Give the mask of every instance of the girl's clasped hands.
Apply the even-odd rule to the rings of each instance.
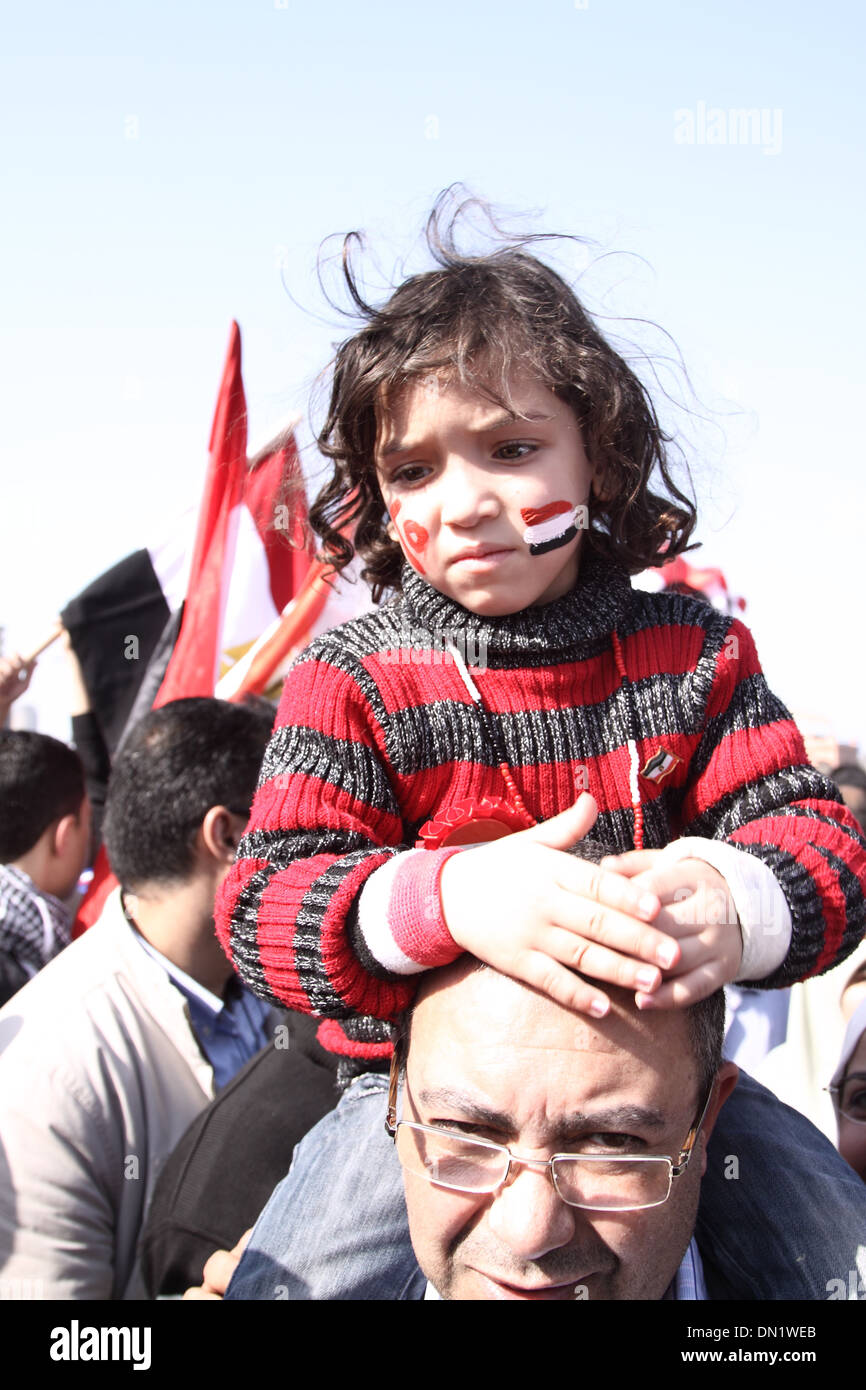
[[[742,936],[725,877],[698,858],[661,863],[659,850],[642,850],[606,857],[599,866],[566,853],[593,825],[599,812],[593,797],[584,792],[571,808],[542,824],[452,856],[443,867],[440,886],[443,915],[455,943],[488,964],[531,985],[575,1011],[602,1017],[611,1003],[595,980],[634,991],[639,1008],[688,1007],[735,978],[742,958]]]

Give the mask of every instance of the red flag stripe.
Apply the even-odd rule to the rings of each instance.
[[[563,500],[559,500],[538,508],[529,508],[521,509],[520,515],[525,524],[530,527],[540,524],[557,516],[569,513],[575,509],[574,504]]]
[[[277,440],[252,461],[244,483],[243,500],[252,517],[267,558],[271,595],[279,614],[298,592],[309,568],[312,556],[311,538],[306,524],[307,512],[306,497],[295,438],[292,434]],[[287,509],[288,517],[277,511],[279,506]]]
[[[241,374],[241,347],[239,326],[233,321],[225,365],[210,438],[210,460],[200,512],[181,630],[161,687],[154,702],[154,709],[176,698],[213,695],[221,626],[233,545],[232,514],[241,501],[246,470],[247,414]]]

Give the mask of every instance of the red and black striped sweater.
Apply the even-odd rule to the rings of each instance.
[[[767,864],[787,899],[792,925],[790,948],[782,964],[758,984],[780,987],[827,969],[851,952],[866,928],[866,846],[832,782],[808,765],[801,736],[787,711],[766,685],[748,629],[703,604],[680,595],[638,593],[619,566],[587,550],[575,589],[555,602],[496,619],[483,619],[452,602],[406,566],[401,594],[390,603],[315,640],[289,671],[245,837],[217,901],[218,935],[244,980],[265,999],[326,1018],[319,1037],[333,1051],[368,1060],[387,1054],[389,1027],[413,995],[416,979],[385,968],[359,925],[358,900],[369,875],[414,844],[422,827],[462,801],[506,794],[499,765],[502,747],[525,807],[540,822],[571,806],[581,788],[592,792],[601,810],[590,837],[625,850],[634,846],[635,813],[628,743],[635,740],[640,768],[671,768],[662,779],[638,778],[645,847],[658,848],[685,834],[728,842]],[[413,874],[403,875],[388,928],[414,970],[457,956],[438,906],[438,875],[448,849],[413,855]],[[450,639],[464,655],[488,715],[481,717],[446,646]]]

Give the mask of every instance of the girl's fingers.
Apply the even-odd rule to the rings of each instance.
[[[712,947],[698,934],[679,937],[680,955],[675,966],[665,972],[666,981],[681,978],[709,962],[710,958],[717,959]]]
[[[528,949],[517,961],[514,969],[508,972],[572,1011],[598,1018],[609,1012],[610,1000],[603,990],[584,981],[571,970],[541,951]]]
[[[585,939],[574,933],[557,928],[551,928],[544,936],[540,944],[545,952],[570,969],[592,978],[630,990],[650,993],[658,988],[662,980],[662,972],[658,967]]]
[[[665,982],[652,994],[636,993],[636,1003],[640,1009],[656,1009],[678,1007],[687,1007],[711,995],[724,983],[723,974],[717,961],[703,964],[687,974]]]
[[[656,865],[661,851],[657,850],[632,850],[622,854],[605,856],[600,862],[600,867],[604,870],[612,871],[626,878],[631,879],[640,874],[648,872]]]
[[[678,942],[663,931],[616,910],[570,895],[563,895],[555,901],[548,919],[551,926],[560,928],[593,942],[623,956],[667,970],[672,968],[679,960],[680,952]]]
[[[718,933],[726,929],[740,929],[735,907],[727,895],[700,892],[663,906],[655,922],[658,929],[681,942],[710,930]]]
[[[662,908],[655,923],[659,930],[665,933],[668,938],[677,940],[681,944],[693,937],[697,937],[705,931],[707,924],[700,918],[693,898],[681,903]]]
[[[618,872],[607,872],[600,866],[565,855],[560,855],[556,865],[555,884],[576,898],[618,910],[642,921],[652,921],[658,913],[660,905],[659,897],[652,889],[641,886],[637,888]]]
[[[737,924],[736,912],[727,883],[720,874],[698,861],[698,870],[694,860],[683,860],[671,863],[666,863],[642,872],[631,881],[632,888],[637,892],[656,895],[663,908],[655,920],[657,927],[662,925],[663,915],[666,909],[675,915],[675,920],[685,925],[698,923],[698,930],[705,925]]]

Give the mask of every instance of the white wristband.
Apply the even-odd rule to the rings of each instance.
[[[690,858],[699,859],[715,868],[725,879],[738,916],[743,942],[743,956],[737,979],[743,982],[761,979],[773,972],[785,959],[789,951],[792,933],[791,913],[785,896],[774,874],[762,860],[727,842],[697,837],[684,837],[669,844],[660,854],[667,863]]]

